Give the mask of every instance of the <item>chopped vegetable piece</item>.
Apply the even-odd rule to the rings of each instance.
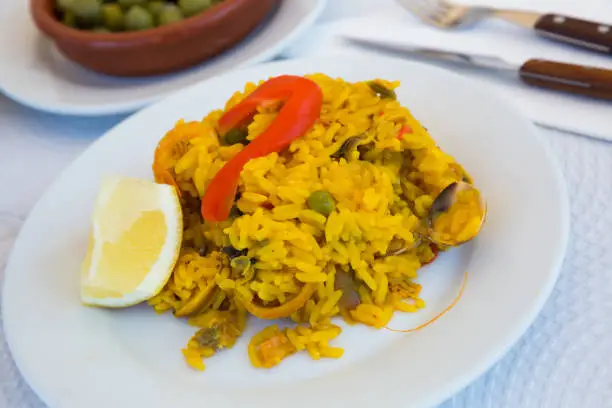
[[[276,366],[285,358],[296,353],[297,350],[290,341],[285,332],[280,330],[275,324],[266,328],[252,338],[248,346],[250,359],[255,367],[266,368],[270,368]]]
[[[325,216],[329,216],[333,212],[335,208],[335,200],[329,192],[325,191],[316,191],[311,193],[307,200],[307,205],[313,210]]]
[[[232,259],[230,263],[232,270],[232,278],[234,279],[247,278],[248,281],[254,277],[254,272],[252,266],[252,259],[247,256],[239,256]]]
[[[405,134],[408,134],[413,133],[413,129],[408,125],[404,125],[400,130],[397,135],[396,137],[398,140],[402,140]]]
[[[220,133],[227,133],[230,129],[244,127],[252,118],[259,106],[274,103],[284,102],[283,106],[275,119],[265,131],[222,167],[212,180],[208,187],[202,200],[202,215],[205,220],[211,222],[223,221],[227,219],[235,196],[241,171],[246,163],[251,159],[264,156],[274,152],[278,152],[285,148],[294,140],[304,135],[312,126],[320,115],[323,98],[322,91],[316,83],[309,79],[297,76],[285,75],[268,80],[246,98],[223,115],[218,122]]]
[[[238,144],[238,143],[242,144],[246,144],[249,142],[247,141],[248,131],[245,129],[235,128],[228,131],[223,137],[225,144],[229,145]]]
[[[339,304],[342,309],[351,310],[355,308],[359,305],[361,301],[359,295],[357,291],[357,285],[353,277],[348,273],[340,269],[336,269],[335,282],[334,280],[335,285],[334,290],[342,290],[342,296],[339,302]]]
[[[193,339],[202,347],[209,347],[214,349],[218,349],[221,334],[218,326],[214,326],[212,327],[204,328],[197,331]]]
[[[336,159],[344,158],[348,160],[351,151],[356,148],[360,141],[362,141],[366,137],[363,135],[356,136],[350,137],[346,140],[344,142],[341,146],[335,153],[330,156],[331,158]]]
[[[391,99],[395,100],[397,97],[395,91],[386,87],[378,82],[374,81],[369,81],[368,85],[373,92],[377,94],[380,98],[385,99]]]
[[[244,256],[248,253],[248,249],[239,250],[231,246],[227,246],[222,248],[222,252],[226,254],[230,260],[240,256]]]

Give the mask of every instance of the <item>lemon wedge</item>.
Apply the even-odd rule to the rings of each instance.
[[[181,247],[183,220],[178,196],[174,187],[145,180],[130,178],[110,177],[103,180],[94,208],[88,249],[81,271],[81,300],[86,305],[118,308],[131,306],[149,299],[160,292],[170,277]]]

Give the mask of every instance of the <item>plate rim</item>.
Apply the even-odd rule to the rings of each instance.
[[[409,61],[393,57],[385,57],[381,60],[422,67],[436,71],[474,85],[488,91],[492,98],[496,99],[514,112],[514,117],[521,120],[525,126],[530,128],[535,144],[540,147],[550,165],[561,197],[559,202],[561,219],[559,242],[555,258],[550,267],[550,276],[538,296],[532,299],[535,305],[523,315],[521,320],[514,323],[515,330],[505,336],[503,341],[498,344],[491,358],[479,360],[479,364],[474,365],[462,375],[457,377],[444,390],[423,398],[422,403],[427,406],[441,403],[467,386],[496,364],[519,340],[536,320],[551,294],[561,272],[566,255],[570,234],[570,209],[568,192],[564,176],[559,162],[551,148],[538,137],[539,130],[521,111],[514,103],[505,99],[500,91],[487,84],[484,84],[446,69],[419,62]],[[130,121],[138,121],[141,115],[146,115],[147,111],[159,103],[164,103],[170,100],[180,100],[182,94],[201,86],[205,82],[219,80],[216,76],[186,87],[164,98],[160,101],[122,120],[106,132],[66,167],[41,196],[23,224],[23,228],[29,224],[31,214],[37,211],[43,198],[70,172],[82,155],[100,143],[109,134]],[[264,66],[269,67],[281,66],[287,64],[296,65],[302,62],[325,61],[342,58],[337,55],[312,57],[270,62],[256,66],[244,67],[221,75],[233,75],[238,71],[258,70]],[[13,351],[15,342],[6,325],[7,319],[3,319],[7,344],[17,367],[37,395],[44,400],[31,379],[31,375],[27,375],[23,372],[21,364]],[[10,272],[13,268],[13,251],[12,251],[6,264],[5,283],[3,287],[2,308],[5,309],[6,295],[6,283],[15,272]],[[359,52],[349,57],[363,60],[368,57]],[[13,248],[19,246],[23,235],[19,232]]]
[[[51,106],[32,99],[24,98],[19,92],[19,87],[10,87],[10,80],[0,83],[0,92],[21,105],[43,112],[64,116],[90,117],[105,116],[120,114],[129,114],[162,100],[186,88],[180,87],[156,94],[156,96],[145,97],[130,101],[111,104],[82,106],[61,102],[55,104]],[[234,69],[213,75],[206,78],[198,78],[194,83],[187,86],[187,88],[201,82],[224,74],[233,71],[268,62],[280,54],[315,24],[327,5],[327,0],[308,0],[308,3],[316,2],[314,6],[288,34],[266,50],[242,62]],[[37,31],[33,24],[28,24],[28,29]],[[274,24],[274,18],[266,24]],[[44,35],[38,31],[39,36]],[[197,66],[191,68],[198,70]],[[286,1],[296,1],[294,0],[282,0]]]

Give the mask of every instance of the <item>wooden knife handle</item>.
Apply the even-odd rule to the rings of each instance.
[[[519,70],[520,78],[525,82],[531,85],[539,87],[602,99],[612,100],[612,70],[569,64],[537,59],[531,59],[524,63]]]
[[[550,38],[595,51],[612,54],[612,24],[607,24],[578,19],[566,16],[554,14],[544,14],[536,23],[534,27],[537,33]]]

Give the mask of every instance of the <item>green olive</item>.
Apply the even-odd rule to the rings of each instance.
[[[247,139],[248,133],[248,129],[234,128],[229,131],[225,134],[223,138],[226,145],[231,145],[240,143],[241,144],[247,144],[248,140]]]
[[[128,31],[135,31],[148,29],[154,27],[154,21],[153,17],[144,7],[140,6],[132,6],[125,15],[125,26]]]
[[[207,9],[213,5],[213,0],[178,0],[178,4],[181,10],[185,16],[189,17],[197,14]]]
[[[71,10],[71,5],[73,4],[75,0],[56,0],[56,5],[58,9],[62,11],[66,11]]]
[[[316,191],[311,193],[307,200],[308,207],[313,210],[325,216],[329,216],[333,212],[335,208],[335,201],[331,194],[325,191]]]
[[[119,31],[123,29],[125,24],[124,19],[124,15],[123,11],[119,5],[115,3],[111,3],[107,4],[102,4],[102,10],[103,22],[105,27],[112,31]]]
[[[74,14],[72,12],[66,11],[63,15],[62,19],[62,23],[67,26],[71,27],[75,27],[76,25],[76,18]]]
[[[177,22],[183,20],[184,17],[179,7],[174,4],[170,3],[164,6],[161,12],[158,17],[158,22],[160,26]]]
[[[153,16],[153,17],[157,19],[161,13],[164,8],[165,4],[165,2],[160,0],[153,0],[155,1],[151,1],[146,4],[147,9]]]
[[[100,16],[101,4],[101,0],[74,0],[70,5],[69,11],[71,11],[76,17],[78,19],[88,22],[93,22],[97,20]]]
[[[146,6],[147,2],[147,0],[117,0],[118,4],[125,9],[128,9],[133,6],[139,5],[140,6]]]

